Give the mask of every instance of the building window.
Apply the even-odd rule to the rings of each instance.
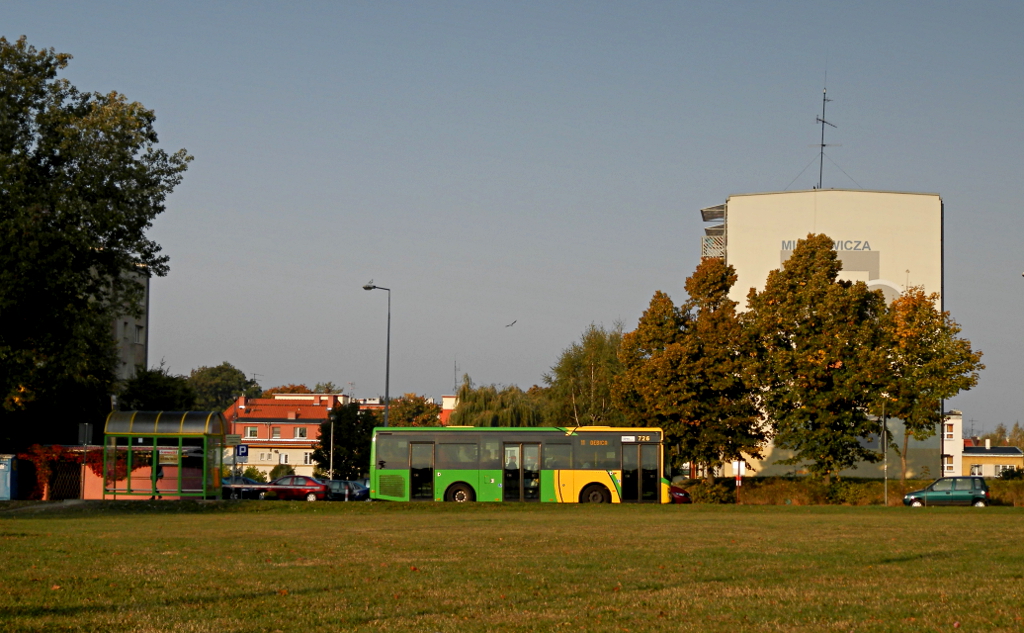
[[[1014,470],[1016,468],[1012,465],[995,465],[995,474],[998,478],[1003,472],[1010,471]]]
[[[945,433],[946,431],[945,439],[954,439],[953,431],[954,425],[952,424],[945,424]]]
[[[945,471],[951,472],[954,470],[953,461],[953,456],[947,456],[944,458],[945,466]]]
[[[972,464],[970,467],[970,476],[982,476],[982,466],[979,464]]]
[[[307,438],[307,427],[295,427],[294,432],[294,439],[303,439]]]
[[[139,344],[144,343],[144,327],[140,325],[136,325],[134,332],[134,343]]]
[[[271,432],[271,437],[274,439],[279,439],[281,436],[281,427],[277,426],[279,427],[272,427]]]
[[[284,453],[282,453],[278,456],[280,457],[279,463],[282,464],[288,464],[289,462],[288,458],[288,454]]]
[[[258,427],[254,426],[245,426],[245,438],[258,438]]]
[[[304,452],[303,455],[303,464],[306,465],[311,465],[313,462],[312,457],[312,453],[310,452]]]

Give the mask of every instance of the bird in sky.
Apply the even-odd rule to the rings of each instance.
[[[509,324],[508,324],[504,327],[510,327],[514,326],[517,321],[517,319],[515,320]]]

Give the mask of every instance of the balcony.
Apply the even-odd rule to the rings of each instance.
[[[701,246],[701,258],[725,258],[726,252],[726,237],[723,235],[707,235],[702,237]]]

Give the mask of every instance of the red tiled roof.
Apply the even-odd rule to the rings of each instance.
[[[319,421],[328,420],[330,409],[326,404],[317,405],[306,401],[295,401],[264,399],[248,399],[245,408],[239,407],[237,402],[231,405],[224,413],[226,420],[265,419],[281,420],[281,422]],[[291,419],[288,414],[293,414]]]

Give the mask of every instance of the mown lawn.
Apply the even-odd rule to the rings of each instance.
[[[215,504],[125,502],[88,504],[60,510],[0,506],[0,631],[423,631],[427,633],[465,631],[925,631],[1024,631],[1024,510],[1012,508],[938,508],[711,506],[592,506],[262,502]]]

